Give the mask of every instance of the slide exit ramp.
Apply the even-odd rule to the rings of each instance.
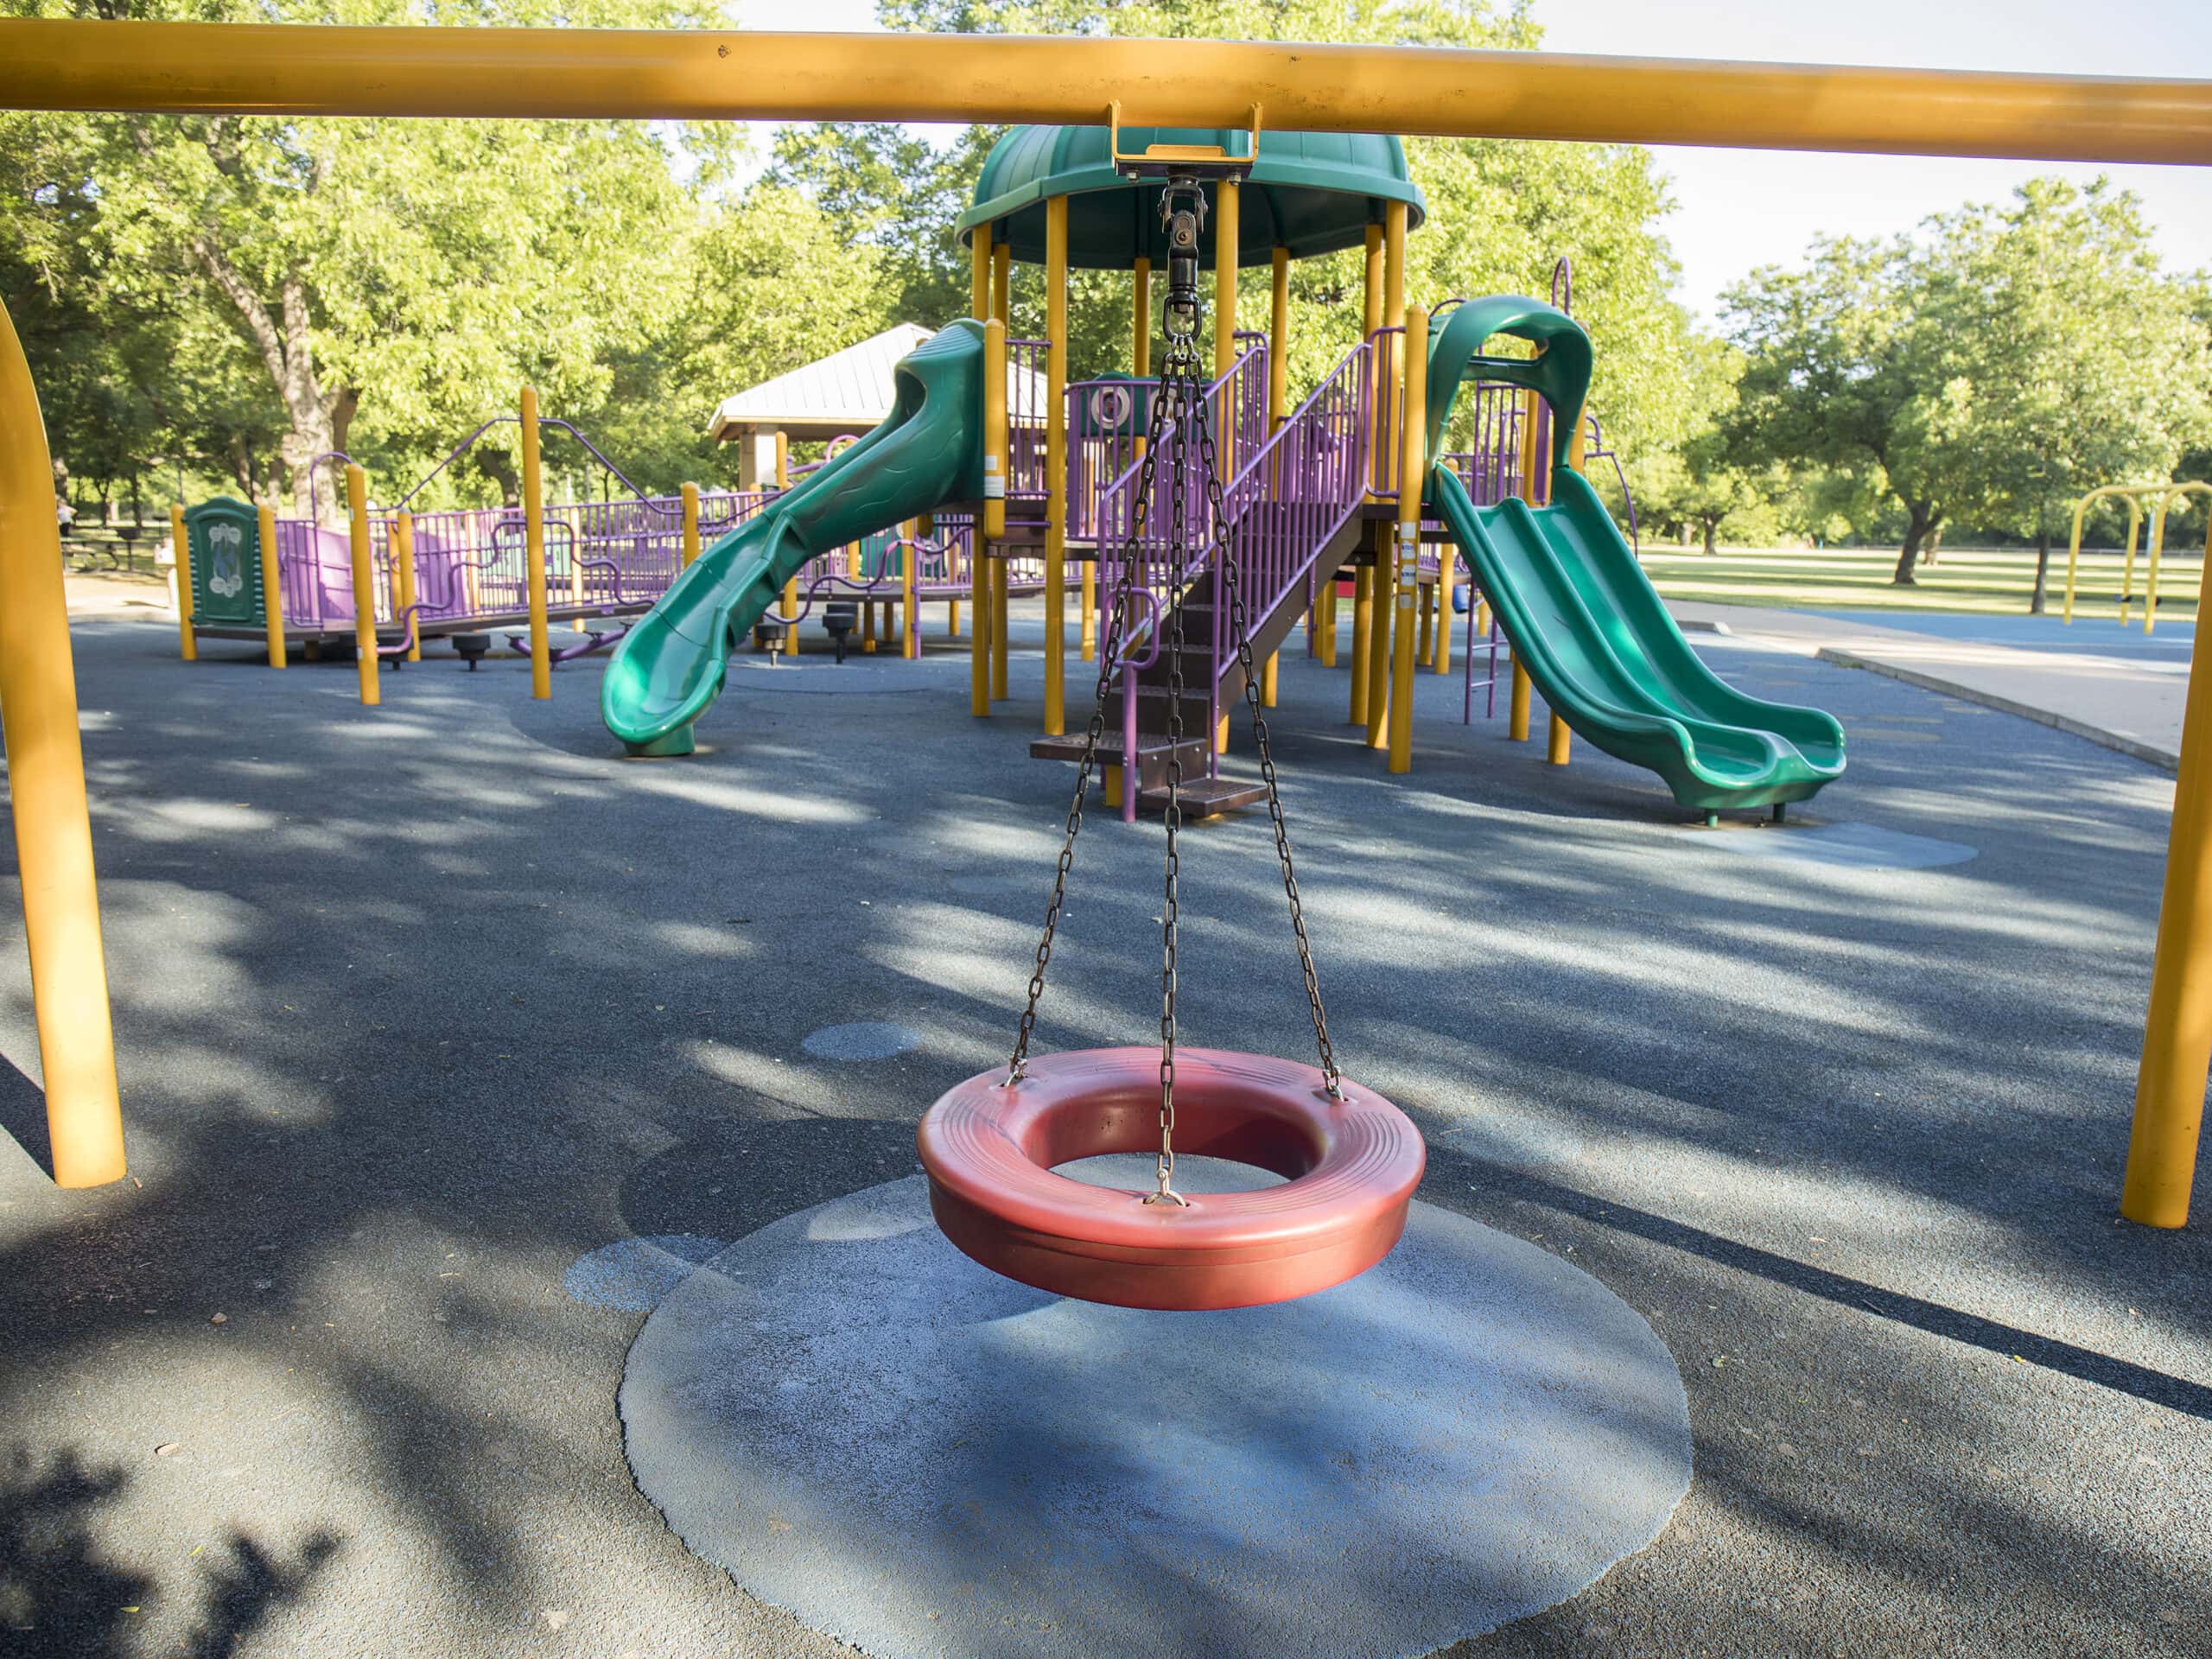
[[[1430,340],[1426,500],[1459,542],[1523,667],[1548,705],[1574,732],[1606,753],[1658,773],[1681,806],[1705,812],[1781,804],[1808,798],[1843,772],[1845,740],[1840,725],[1824,711],[1756,700],[1719,678],[1688,645],[1593,490],[1567,462],[1567,447],[1586,397],[1592,353],[1586,334],[1562,312],[1536,299],[1500,295],[1459,305]],[[1454,396],[1464,379],[1502,382],[1532,389],[1552,407],[1551,505],[1535,508],[1517,499],[1478,508],[1452,469],[1434,465]],[[1486,357],[1481,348],[1499,334],[1530,340],[1541,348],[1535,358]]]

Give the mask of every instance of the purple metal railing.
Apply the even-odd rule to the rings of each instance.
[[[1346,354],[1318,388],[1238,469],[1224,498],[1229,522],[1222,556],[1234,563],[1249,631],[1295,592],[1313,602],[1316,558],[1361,505],[1369,476],[1373,349],[1363,344]],[[1211,713],[1218,721],[1222,683],[1239,656],[1229,612],[1218,602],[1211,613]]]
[[[549,505],[543,511],[549,611],[560,618],[643,610],[672,582],[682,564],[681,497]],[[524,513],[518,507],[433,509],[413,514],[417,626],[448,632],[527,613]],[[306,631],[347,628],[356,618],[348,530],[282,518],[276,524],[279,581],[287,626]],[[380,626],[396,626],[399,611],[392,548],[395,515],[381,510],[370,518],[373,616]],[[711,493],[700,495],[700,531],[704,543],[741,523],[773,496],[772,492]]]
[[[1373,347],[1363,343],[1346,355],[1319,387],[1270,436],[1266,435],[1267,353],[1263,343],[1253,345],[1208,392],[1232,439],[1224,447],[1233,474],[1223,490],[1224,524],[1216,524],[1198,470],[1186,482],[1185,539],[1173,547],[1172,480],[1156,478],[1141,538],[1134,533],[1135,472],[1126,472],[1099,496],[1100,587],[1108,604],[1126,604],[1132,613],[1115,664],[1123,677],[1124,817],[1135,812],[1136,676],[1157,658],[1159,625],[1215,559],[1233,563],[1249,632],[1294,592],[1311,601],[1314,560],[1361,504],[1369,478]],[[1223,681],[1239,653],[1219,586],[1206,635],[1185,645],[1201,648],[1211,717],[1218,721]]]
[[[1141,543],[1135,535],[1141,462],[1135,461],[1096,493],[1090,519],[1098,540],[1098,588],[1103,595],[1136,592],[1150,595],[1154,615],[1164,615],[1172,608],[1183,587],[1200,575],[1215,537],[1211,508],[1197,467],[1185,481],[1184,515],[1186,533],[1179,560],[1171,550],[1174,514],[1172,480],[1165,470],[1156,472]],[[1260,449],[1266,421],[1268,361],[1263,336],[1238,336],[1245,348],[1230,370],[1206,390],[1215,430],[1229,438],[1216,444],[1232,467]],[[1173,428],[1163,430],[1163,443]]]

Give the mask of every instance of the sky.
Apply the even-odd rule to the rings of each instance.
[[[2212,0],[1534,0],[1548,49],[1578,53],[2120,75],[2212,74]],[[2085,181],[2103,172],[2141,196],[2169,269],[2212,268],[2212,168],[2070,166],[2041,163],[1667,148],[1656,152],[1677,207],[1663,226],[1681,267],[1680,298],[1707,325],[1717,323],[1719,292],[1761,264],[1799,263],[1815,235],[1887,236],[1969,200],[2000,200],[2028,177],[2054,173]],[[874,29],[874,0],[810,0],[799,22],[790,0],[736,0],[741,22],[754,29]]]

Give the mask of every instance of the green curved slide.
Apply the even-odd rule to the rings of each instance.
[[[1843,729],[1824,711],[1755,700],[1720,680],[1689,646],[1593,490],[1567,462],[1567,447],[1587,391],[1592,355],[1587,335],[1563,313],[1535,299],[1498,296],[1456,307],[1431,338],[1427,385],[1429,474],[1425,499],[1459,541],[1519,661],[1544,698],[1573,731],[1605,752],[1658,773],[1681,806],[1706,812],[1805,800],[1844,771]],[[1532,387],[1552,406],[1551,505],[1533,508],[1517,499],[1478,508],[1454,472],[1433,464],[1454,394],[1465,378]],[[1500,333],[1535,341],[1542,348],[1535,359],[1484,357],[1482,346]]]
[[[983,347],[981,325],[963,319],[918,346],[896,365],[894,409],[872,433],[702,552],[620,642],[601,679],[603,722],[632,755],[680,755],[693,749],[692,726],[722,689],[730,644],[750,630],[806,561],[950,502],[978,499],[983,495]]]

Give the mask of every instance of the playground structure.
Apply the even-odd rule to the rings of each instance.
[[[1109,110],[1124,120],[1231,126],[1260,118],[1310,130],[2212,165],[2212,86],[2198,82],[1777,66],[1649,62],[1426,48],[1095,39],[669,34],[550,30],[319,28],[35,19],[0,23],[0,108],[517,118],[1096,121]],[[0,693],[55,1179],[72,1187],[120,1179],[124,1150],[75,692],[44,424],[12,322],[0,340]],[[2185,1222],[2212,1044],[2212,891],[2204,864],[2212,834],[2212,659],[2192,675],[2122,1214],[2154,1226]],[[526,459],[536,467],[534,419],[524,421]]]
[[[928,514],[965,515],[976,616],[970,710],[982,716],[1003,696],[1007,562],[1043,541],[1046,663],[1039,758],[1077,760],[1090,740],[1067,731],[1065,594],[1079,591],[1082,658],[1100,650],[1099,594],[1120,609],[1100,715],[1121,734],[1102,784],[1127,818],[1164,807],[1170,766],[1206,766],[1181,798],[1201,816],[1256,803],[1262,785],[1219,775],[1228,707],[1242,694],[1247,647],[1272,706],[1279,650],[1302,621],[1310,652],[1335,664],[1339,581],[1353,584],[1348,718],[1398,773],[1410,769],[1414,667],[1448,671],[1452,591],[1464,552],[1513,645],[1512,737],[1526,739],[1533,673],[1553,713],[1550,759],[1565,763],[1569,730],[1665,777],[1678,803],[1706,813],[1803,800],[1841,772],[1842,734],[1824,715],[1750,704],[1701,668],[1580,474],[1587,446],[1588,341],[1558,306],[1447,300],[1438,349],[1458,349],[1458,367],[1443,378],[1407,320],[1407,240],[1427,211],[1396,138],[1108,126],[1012,128],[992,147],[959,227],[972,250],[974,322],[948,328],[899,365],[895,408],[874,434],[825,463],[775,510],[719,541],[620,647],[601,687],[605,722],[634,754],[688,753],[693,725],[720,692],[728,652],[781,594],[788,618],[796,573],[834,546]],[[1169,251],[1134,158],[1182,159],[1235,156],[1200,181],[1195,257],[1212,270],[1211,378],[1204,396],[1221,495],[1170,497],[1148,461],[1147,410],[1154,405],[1152,275]],[[1295,410],[1288,403],[1288,268],[1292,260],[1351,249],[1365,253],[1363,333]],[[1070,385],[1066,372],[1069,276],[1077,268],[1131,273],[1130,369]],[[1531,333],[1540,352],[1570,345],[1574,372],[1529,376],[1516,359],[1483,357],[1471,317],[1520,333],[1540,308],[1567,331]],[[1016,260],[1044,264],[1046,338],[1007,340],[1008,271]],[[1265,264],[1273,278],[1267,332],[1236,328],[1239,269]],[[1436,504],[1425,499],[1465,370],[1471,369],[1465,431]],[[1043,346],[1043,444],[1033,410],[1008,410],[1006,390],[1032,388]],[[1191,679],[1160,647],[1170,632],[1197,645]],[[1240,635],[1223,593],[1232,566],[1249,621]],[[1517,496],[1528,516],[1475,520]]]
[[[2152,500],[2142,628],[2146,636],[2153,631],[2158,602],[2158,587],[2168,517],[2173,500],[2194,497],[2212,499],[2212,486],[2200,481],[2164,481],[2107,486],[2088,492],[2076,503],[2070,531],[2063,619],[2069,625],[2074,620],[2077,575],[2086,513],[2101,500],[2125,500],[2128,512],[2118,620],[2125,628],[2133,597],[2137,548],[2143,524],[2145,499]],[[2206,566],[2212,569],[2212,522],[2209,522],[2205,553]]]

